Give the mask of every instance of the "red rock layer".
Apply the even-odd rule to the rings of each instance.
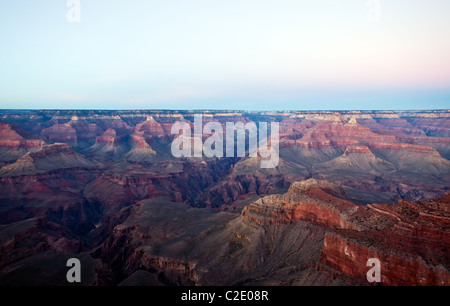
[[[136,125],[136,131],[144,133],[145,136],[152,136],[161,137],[165,136],[165,133],[163,128],[160,123],[159,123],[151,116],[149,116],[146,121]]]
[[[16,160],[25,154],[30,151],[37,150],[46,143],[42,139],[26,139],[11,127],[11,125],[2,123],[0,121],[0,161],[4,161],[9,162]]]
[[[381,263],[381,285],[450,285],[450,260],[449,256],[450,244],[450,195],[444,197],[436,201],[418,202],[401,201],[396,204],[385,205],[379,204],[368,205],[371,222],[359,216],[359,220],[364,220],[366,229],[360,232],[344,230],[338,230],[334,233],[326,235],[321,256],[321,264],[347,275],[363,279],[370,268],[366,266],[367,260],[371,258],[378,258]]]
[[[430,146],[423,146],[410,144],[402,143],[388,143],[380,142],[378,143],[369,143],[366,145],[372,149],[397,150],[407,150],[411,152],[430,154],[432,154],[436,156],[440,156],[440,154]]]
[[[65,124],[56,124],[48,128],[42,130],[41,134],[47,138],[49,142],[63,142],[75,146],[77,145],[77,137],[76,130],[67,123]]]
[[[366,266],[368,259],[377,258],[381,263],[381,285],[450,285],[450,259],[449,255],[450,245],[450,195],[435,201],[417,202],[401,201],[395,204],[376,204],[360,206],[342,199],[343,193],[339,188],[325,181],[310,180],[294,183],[286,194],[267,196],[245,207],[241,215],[252,222],[263,225],[292,223],[298,220],[304,220],[327,228],[328,232],[325,237],[318,268],[336,276],[341,275],[366,280],[366,274],[370,268]]]
[[[329,190],[336,194],[343,194],[343,191],[339,189],[334,185],[324,181],[310,179],[306,181],[293,183],[286,194],[282,195],[273,195],[267,196],[245,207],[242,213],[244,217],[253,222],[260,224],[288,224],[298,220],[305,220],[320,225],[332,228],[349,228],[358,230],[357,224],[349,223],[347,214],[354,205],[350,202],[339,198],[329,193]]]
[[[390,286],[414,286],[418,285],[435,286],[450,286],[450,273],[447,266],[429,264],[426,260],[414,253],[398,252],[393,252],[389,249],[382,250],[376,246],[361,244],[361,239],[371,239],[375,240],[383,238],[379,235],[373,236],[369,234],[359,237],[354,235],[349,236],[330,233],[325,236],[324,245],[321,255],[321,263],[326,266],[342,273],[348,276],[359,278],[364,280],[368,271],[371,267],[366,266],[368,259],[373,258],[380,260],[380,267],[381,285]],[[326,271],[330,271],[322,266],[318,269]],[[425,249],[428,245],[422,245]]]

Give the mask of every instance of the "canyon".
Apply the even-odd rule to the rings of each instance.
[[[378,258],[381,263],[381,285],[450,285],[450,111],[290,111],[278,112],[141,110],[131,111],[81,110],[0,110],[0,285],[66,285],[66,260],[75,256],[82,262],[83,285],[374,285],[366,280],[368,258]],[[170,148],[175,137],[171,130],[175,122],[186,122],[193,130],[195,114],[201,114],[203,123],[218,122],[226,132],[226,122],[279,123],[279,162],[276,168],[261,168],[261,156],[206,157],[174,157]],[[38,273],[40,278],[29,277]]]

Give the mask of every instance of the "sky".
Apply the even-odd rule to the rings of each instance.
[[[0,5],[0,109],[222,109],[255,110],[450,109],[450,0],[164,0],[79,0],[79,15],[70,14],[77,6],[66,0],[1,0]],[[70,22],[71,17],[80,16],[79,22]]]

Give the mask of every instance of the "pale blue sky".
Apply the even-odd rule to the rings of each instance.
[[[81,23],[69,23],[66,18],[67,11],[66,0],[1,0],[0,5],[0,108],[155,109],[241,109],[245,110],[324,109],[417,109],[450,108],[450,0],[381,0],[381,19],[379,23],[369,23],[366,17],[368,9],[366,0],[130,0],[81,0]]]

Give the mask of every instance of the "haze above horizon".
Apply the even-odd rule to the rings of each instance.
[[[368,0],[317,1],[295,0],[232,0],[228,1],[182,0],[158,1],[80,0],[80,22],[69,22],[67,1],[36,0],[28,1],[19,0],[0,3],[0,109],[169,109],[178,110],[191,109],[279,110],[406,110],[449,109],[450,103],[450,2],[445,0]]]

